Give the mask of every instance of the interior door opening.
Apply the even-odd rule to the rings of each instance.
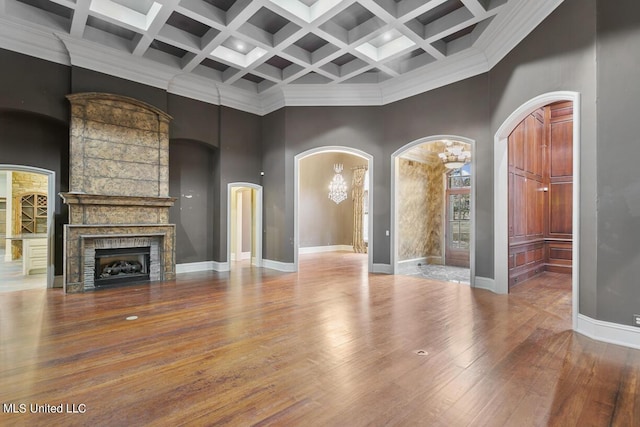
[[[572,221],[573,215],[573,105],[572,101],[560,101],[538,108],[522,120],[508,136],[508,242],[508,284],[510,288],[546,272],[551,272],[572,275],[573,235]]]
[[[51,248],[52,217],[50,195],[52,191],[52,173],[47,173],[36,168],[2,166],[0,170],[0,292],[5,292],[29,289],[42,289],[53,285],[53,272]]]
[[[408,274],[438,280],[468,284],[473,282],[474,249],[473,150],[473,141],[461,137],[447,136],[436,136],[414,141],[392,155],[393,185],[393,220],[394,236],[392,248],[392,256],[395,274]]]
[[[262,267],[262,188],[258,185],[247,183],[234,183],[228,185],[228,213],[227,236],[227,256],[229,269],[255,266]]]

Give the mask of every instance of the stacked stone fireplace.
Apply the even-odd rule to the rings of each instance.
[[[64,226],[64,286],[66,292],[79,292],[128,283],[150,282],[175,279],[175,225],[169,223],[169,209],[176,200],[168,196],[169,125],[170,117],[159,109],[131,98],[101,93],[82,93],[67,96],[71,103],[70,168],[70,192],[60,194],[69,209],[69,224]]]

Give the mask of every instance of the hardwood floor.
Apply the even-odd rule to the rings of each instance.
[[[180,275],[176,281],[67,295],[58,289],[22,291],[0,294],[0,425],[169,425],[272,425],[295,426],[425,425],[430,426],[637,425],[640,418],[640,351],[594,341],[570,331],[570,279],[552,272],[514,287],[510,295],[497,295],[463,285],[403,276],[367,275],[365,256],[347,253],[315,255],[301,255],[301,272],[288,274],[246,267],[227,273],[192,273]],[[49,405],[84,413],[31,413],[31,405]],[[11,403],[25,405],[25,414],[7,413]]]

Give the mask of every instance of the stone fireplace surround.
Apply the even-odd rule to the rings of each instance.
[[[64,226],[64,290],[69,293],[95,289],[95,250],[102,248],[124,248],[146,246],[151,248],[150,281],[175,279],[175,224],[169,224],[169,209],[176,200],[168,196],[168,124],[171,116],[154,107],[134,99],[117,95],[98,93],[81,93],[67,96],[71,103],[70,167],[70,191],[60,195],[69,207],[69,224]]]

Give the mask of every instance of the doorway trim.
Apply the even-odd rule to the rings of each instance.
[[[226,271],[230,270],[231,262],[231,216],[232,190],[235,188],[250,188],[256,191],[256,204],[252,208],[253,215],[255,215],[255,223],[252,228],[253,236],[255,243],[255,262],[251,264],[257,267],[262,267],[263,263],[262,254],[262,246],[263,202],[263,189],[261,185],[245,182],[234,182],[227,184],[227,224],[226,249],[227,261],[224,269],[219,271]]]
[[[475,252],[476,230],[476,172],[476,142],[472,139],[456,135],[434,135],[415,140],[401,147],[391,155],[391,211],[392,236],[391,243],[391,261],[393,274],[397,274],[399,270],[399,257],[398,252],[399,244],[398,240],[399,196],[396,190],[397,182],[399,178],[399,172],[397,165],[400,157],[407,151],[419,145],[426,143],[444,140],[449,140],[458,141],[469,144],[471,148],[471,184],[470,197],[471,219],[471,228],[469,262],[470,272],[470,286],[475,288]]]
[[[350,154],[362,158],[368,162],[368,170],[370,183],[373,183],[374,173],[374,160],[372,155],[358,149],[342,146],[324,146],[302,152],[296,155],[294,159],[294,259],[293,271],[298,271],[299,263],[300,238],[299,237],[299,195],[300,161],[305,158],[315,154],[328,153],[332,152]],[[368,193],[369,213],[369,221],[368,228],[369,236],[367,252],[368,260],[368,273],[374,273],[373,256],[374,244],[373,225],[374,199],[373,195],[374,185],[371,185]]]
[[[580,93],[570,91],[557,91],[540,95],[526,102],[516,109],[503,123],[498,129],[494,138],[494,287],[493,291],[502,294],[508,294],[508,161],[507,148],[508,136],[523,119],[537,109],[558,101],[573,101],[573,157],[572,226],[573,232],[572,241],[572,314],[573,330],[577,327],[578,315],[579,269],[580,193],[580,126],[581,120]]]
[[[55,257],[54,238],[55,232],[54,228],[55,200],[55,185],[56,181],[55,176],[55,172],[50,170],[35,167],[20,165],[0,164],[0,170],[12,172],[23,172],[39,174],[47,176],[47,254],[46,281],[46,288],[52,288],[54,284],[55,265],[54,264]]]

